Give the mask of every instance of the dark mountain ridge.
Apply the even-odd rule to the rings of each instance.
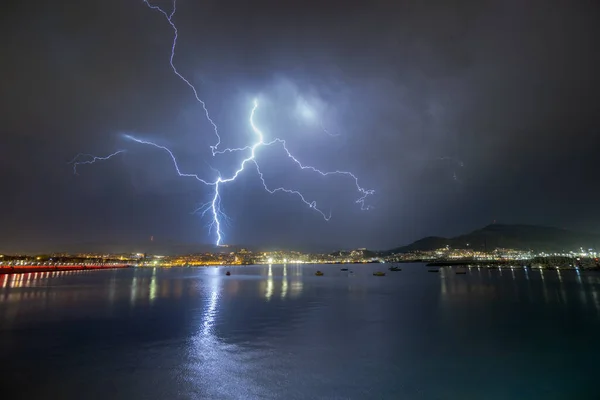
[[[452,248],[472,249],[480,251],[492,251],[497,248],[509,248],[523,250],[558,252],[575,250],[581,247],[586,248],[600,249],[600,235],[596,234],[576,232],[558,228],[527,225],[515,225],[493,224],[469,233],[451,238],[435,237],[427,237],[416,241],[411,244],[392,249],[388,253],[402,253],[433,250],[448,246]]]

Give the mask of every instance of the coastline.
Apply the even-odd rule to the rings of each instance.
[[[16,274],[38,272],[72,271],[87,270],[97,270],[120,269],[133,267],[129,265],[80,265],[48,266],[10,266],[0,265],[0,275],[9,274]]]

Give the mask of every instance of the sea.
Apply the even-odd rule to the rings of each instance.
[[[401,264],[402,271],[387,271],[387,264],[338,265],[291,265],[179,268],[135,268],[116,270],[57,272],[0,276],[0,387],[6,399],[417,399],[600,399],[600,273],[576,271],[468,268],[466,274],[456,274],[457,269],[447,267],[433,273],[423,264]],[[373,276],[376,271],[386,272],[386,276]]]

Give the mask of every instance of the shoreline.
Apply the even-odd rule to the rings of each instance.
[[[577,270],[596,271],[600,271],[600,267],[592,265],[546,265],[538,263],[529,263],[517,262],[513,263],[501,262],[483,262],[477,263],[476,261],[468,262],[453,262],[455,261],[443,262],[431,262],[426,264],[427,267],[461,267],[476,268],[499,269],[530,269],[537,270],[535,269],[550,270]]]
[[[40,272],[55,272],[70,271],[93,270],[100,270],[117,269],[130,268],[130,265],[85,265],[63,266],[6,266],[0,265],[0,275],[5,275]]]

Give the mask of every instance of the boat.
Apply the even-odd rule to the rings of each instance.
[[[324,273],[320,271],[316,271],[315,275],[318,276],[323,276],[324,274]]]
[[[465,270],[458,270],[454,273],[457,274],[465,274],[468,272]]]
[[[439,272],[439,269],[431,269],[429,270],[428,271],[428,272],[432,272],[435,273]]]
[[[226,274],[228,276],[232,275],[231,274],[230,271],[227,271]]]
[[[388,269],[391,271],[402,271],[402,269],[396,266],[393,266]]]
[[[380,271],[376,271],[378,272],[374,272],[373,275],[374,276],[385,276],[385,273]]]
[[[348,268],[342,268],[339,270],[344,271],[348,271]]]

